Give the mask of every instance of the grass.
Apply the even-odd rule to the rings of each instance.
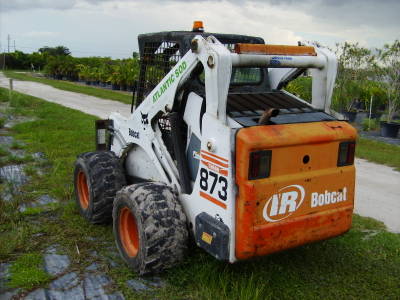
[[[378,129],[379,127],[379,121],[376,119],[370,119],[366,118],[362,120],[362,129],[365,131],[373,131]]]
[[[3,146],[0,146],[0,157],[7,156],[9,155],[8,151],[6,149],[5,150]]]
[[[364,138],[359,137],[356,148],[356,157],[363,158],[376,163],[383,164],[393,167],[400,172],[400,146],[392,145],[377,141],[371,140]]]
[[[34,161],[31,155],[27,155],[23,156],[22,157],[11,154],[10,154],[5,150],[0,148],[0,167],[7,165],[14,164],[22,164],[30,162]]]
[[[33,210],[26,214],[17,213],[17,204],[0,202],[0,261],[24,261],[26,253],[41,253],[48,245],[59,244],[69,255],[72,263],[71,270],[82,270],[95,260],[100,263],[104,272],[111,276],[115,284],[114,288],[123,291],[125,299],[249,299],[253,300],[279,299],[400,299],[400,235],[387,232],[382,223],[369,218],[354,216],[352,229],[345,235],[329,240],[308,245],[259,259],[230,265],[216,260],[199,248],[192,246],[184,262],[180,265],[160,275],[168,284],[151,295],[144,293],[135,293],[126,286],[126,281],[137,276],[118,259],[114,258],[108,249],[115,249],[111,226],[96,226],[88,224],[79,214],[74,201],[72,178],[74,163],[77,154],[94,149],[94,117],[22,94],[13,93],[13,112],[36,117],[36,121],[15,125],[14,130],[15,138],[25,143],[25,149],[31,153],[39,151],[44,152],[49,161],[50,167],[48,173],[41,177],[33,176],[32,182],[25,187],[23,198],[16,201],[25,201],[45,193],[57,197],[61,202],[50,211]],[[33,283],[21,280],[14,285],[25,288],[41,286],[47,279]],[[120,267],[111,267],[108,257],[119,263]],[[24,268],[17,268],[12,274],[25,273]],[[6,90],[0,88],[0,99],[6,95]],[[36,269],[32,266],[33,277],[37,278]],[[99,253],[97,259],[92,256],[93,250]],[[358,151],[368,144],[359,144]],[[40,232],[41,237],[31,238]],[[35,266],[38,261],[35,257]]]
[[[35,77],[28,74],[30,73],[18,73],[14,71],[3,71],[7,77],[19,80],[28,81],[32,81],[41,83],[46,84],[59,89],[74,92],[80,93],[101,98],[106,99],[113,100],[128,104],[131,104],[132,96],[121,92],[92,87],[79,84],[67,81],[50,79],[39,77]]]
[[[13,142],[10,147],[12,149],[17,150],[25,148],[23,147],[25,146],[20,143],[16,141],[13,141]]]
[[[12,264],[10,271],[11,275],[11,279],[9,285],[11,287],[17,288],[22,286],[28,289],[41,285],[49,281],[51,277],[42,269],[43,261],[42,256],[37,253],[29,253],[21,256]]]

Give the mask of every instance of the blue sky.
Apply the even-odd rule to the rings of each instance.
[[[137,35],[141,33],[169,30],[190,30],[193,20],[203,20],[206,31],[254,35],[263,37],[270,44],[295,44],[300,40],[315,40],[329,46],[342,41],[358,42],[362,45],[370,48],[379,47],[400,37],[400,19],[398,15],[400,8],[400,1],[392,0],[373,1],[369,0],[305,0],[301,1],[287,0],[261,0],[247,1],[241,0],[215,1],[125,0],[0,0],[0,38],[2,51],[7,48],[7,34],[11,37],[11,50],[15,39],[17,51],[32,52],[43,46],[51,46],[64,45],[70,48],[74,56],[110,56],[116,58],[131,56],[132,51],[137,51]]]

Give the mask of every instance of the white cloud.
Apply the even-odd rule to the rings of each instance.
[[[78,0],[1,0],[1,6],[2,10],[7,11],[19,10],[42,9],[56,9],[60,10],[69,9],[75,5]]]

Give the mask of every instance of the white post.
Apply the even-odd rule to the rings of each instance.
[[[12,97],[13,85],[13,79],[10,78],[9,81],[9,101],[11,102]]]
[[[368,130],[370,130],[370,125],[371,117],[372,109],[373,95],[371,95],[370,104],[369,115],[369,119]]]

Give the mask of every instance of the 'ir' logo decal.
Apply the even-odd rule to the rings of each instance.
[[[272,195],[268,200],[265,205],[263,211],[263,215],[264,219],[270,222],[277,222],[282,220],[288,217],[294,213],[302,204],[304,200],[305,196],[305,191],[303,187],[299,185],[290,185],[280,189],[277,194]]]

